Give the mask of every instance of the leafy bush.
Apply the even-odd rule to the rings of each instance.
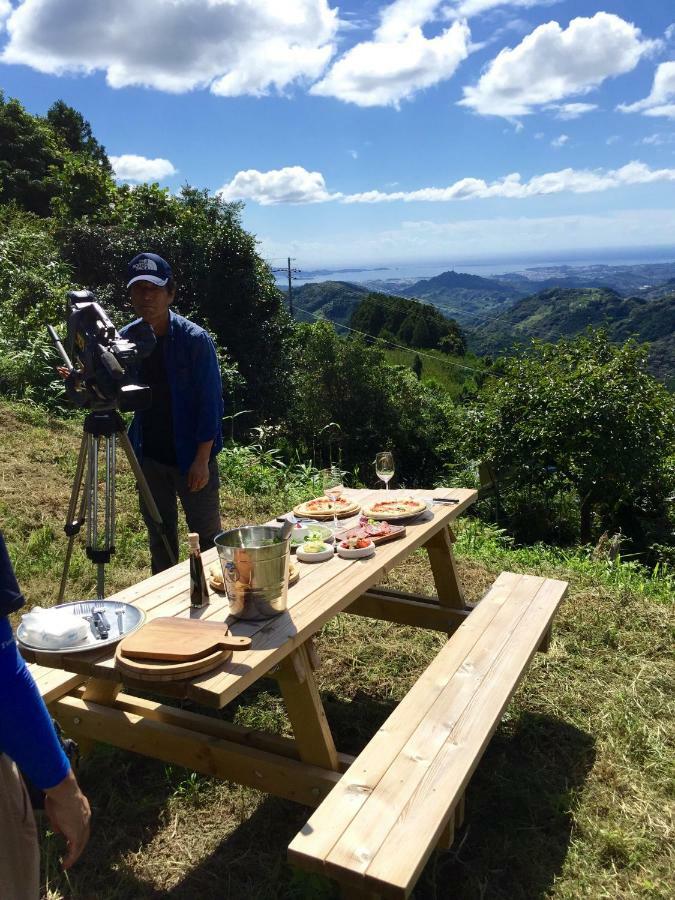
[[[610,344],[603,332],[596,332],[554,345],[536,344],[529,353],[504,361],[485,391],[483,411],[474,437],[498,470],[508,472],[513,491],[521,492],[530,488],[573,490],[578,503],[580,537],[585,543],[593,538],[593,516],[598,529],[620,529],[640,545],[644,530],[640,520],[665,516],[665,500],[675,487],[675,460],[667,455],[675,444],[675,406],[671,394],[646,371],[646,350],[630,342],[620,347]]]

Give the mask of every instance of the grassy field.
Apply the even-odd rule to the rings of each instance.
[[[498,530],[466,517],[459,532],[460,573],[470,599],[477,600],[502,568],[567,578],[571,585],[548,656],[538,655],[479,766],[468,793],[466,825],[450,851],[433,855],[413,895],[420,900],[555,898],[670,898],[673,880],[673,739],[672,578],[620,563],[591,559],[587,553],[539,547],[514,549]],[[94,808],[92,840],[82,860],[66,878],[58,869],[59,838],[47,833],[43,840],[43,897],[105,900],[267,898],[319,900],[338,897],[333,883],[292,871],[285,863],[286,846],[308,817],[307,809],[234,785],[100,745],[81,765],[80,780]],[[62,528],[80,435],[78,423],[46,420],[42,412],[0,403],[0,521],[29,603],[51,603],[56,594],[65,543]],[[432,657],[442,637],[343,614],[323,629],[318,646],[324,663],[318,674],[327,714],[340,749],[354,754],[365,744]],[[222,510],[226,523],[260,520],[311,489],[311,473],[301,468],[291,471],[256,451],[242,449],[222,455]],[[137,512],[135,492],[126,468],[120,464],[117,557],[109,568],[108,592],[148,575],[145,534]],[[230,721],[290,734],[290,728],[274,681],[262,681],[221,714]],[[389,582],[405,590],[428,591],[432,580],[424,552],[418,552]],[[68,598],[92,595],[94,570],[78,547],[73,562]]]

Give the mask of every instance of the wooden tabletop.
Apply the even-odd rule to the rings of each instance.
[[[145,611],[147,620],[160,616],[169,616],[226,621],[233,634],[250,636],[253,642],[249,651],[238,653],[221,667],[207,674],[179,684],[178,688],[162,688],[162,692],[169,694],[175,691],[205,706],[221,708],[274,667],[333,617],[344,610],[367,590],[377,584],[391,570],[455,519],[476,500],[476,490],[443,488],[432,490],[412,490],[390,491],[389,496],[440,497],[457,498],[457,504],[436,504],[411,524],[407,524],[405,537],[377,547],[375,555],[368,559],[345,560],[337,556],[326,562],[310,564],[297,563],[300,570],[300,581],[288,590],[288,611],[273,618],[257,622],[238,620],[228,616],[227,597],[213,592],[209,606],[202,610],[191,610],[189,598],[189,573],[186,561],[111,596],[110,600],[132,603]],[[24,652],[26,658],[46,666],[100,679],[120,681],[120,675],[114,666],[114,648],[82,654],[47,655],[36,652]],[[350,490],[343,494],[363,504],[384,498],[384,491]],[[203,553],[206,566],[217,560],[216,549]],[[346,527],[357,523],[357,517],[340,521]]]

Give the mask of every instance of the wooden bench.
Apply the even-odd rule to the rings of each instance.
[[[408,897],[434,847],[452,843],[454,824],[462,819],[464,790],[536,650],[546,646],[552,619],[566,591],[566,582],[502,572],[484,599],[464,621],[289,846],[289,860],[293,865],[337,879],[348,896]]]

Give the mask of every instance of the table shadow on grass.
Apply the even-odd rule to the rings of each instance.
[[[575,811],[595,758],[594,740],[591,735],[559,719],[534,713],[526,713],[499,727],[469,784],[467,792],[465,826],[458,832],[451,850],[432,855],[413,893],[414,900],[533,900],[548,897],[556,877],[561,873],[570,842]]]

